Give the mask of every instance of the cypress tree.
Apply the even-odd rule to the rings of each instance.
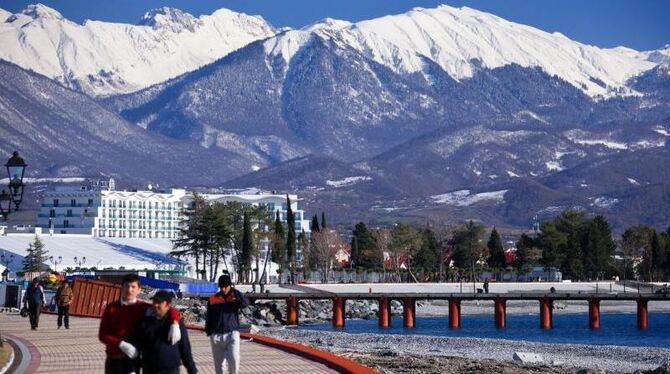
[[[283,269],[286,263],[286,255],[285,250],[286,238],[283,224],[280,218],[280,213],[277,209],[275,218],[274,229],[274,237],[273,244],[272,261],[276,263]]]
[[[322,211],[321,218],[321,228],[325,228],[324,229],[327,227],[326,223],[325,212]]]
[[[489,267],[494,268],[500,269],[506,267],[506,261],[503,247],[501,238],[495,227],[494,227],[491,233],[487,246],[489,252],[488,263]]]
[[[317,214],[314,214],[314,215],[311,222],[311,226],[310,228],[312,232],[316,232],[320,231],[320,228]]]
[[[291,283],[295,283],[294,274],[295,266],[296,244],[295,221],[294,213],[293,213],[289,196],[288,197],[288,193],[286,197],[287,201],[287,230],[288,228],[286,247],[287,258],[289,266],[291,273]]]
[[[663,275],[664,271],[664,267],[665,257],[664,249],[660,242],[659,234],[656,232],[654,232],[651,242],[651,252],[652,258],[651,265],[652,269],[653,279],[660,280]]]

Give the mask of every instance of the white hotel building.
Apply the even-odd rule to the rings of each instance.
[[[37,223],[43,233],[56,234],[71,234],[90,235],[94,237],[117,238],[177,238],[184,217],[183,210],[191,204],[193,194],[182,189],[173,189],[169,192],[143,191],[116,191],[111,182],[111,187],[104,186],[59,187],[44,193]],[[279,210],[280,219],[286,223],[287,204],[286,195],[272,194],[201,194],[208,202],[238,202],[267,207],[274,213]],[[309,235],[310,221],[305,215],[303,210],[298,209],[298,195],[289,195],[292,209],[295,215],[296,233],[303,231]]]

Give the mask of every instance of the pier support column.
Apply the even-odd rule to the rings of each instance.
[[[378,314],[379,322],[379,327],[386,328],[390,327],[391,319],[391,314],[390,299],[386,297],[380,297],[379,300]]]
[[[340,328],[344,327],[345,323],[345,299],[341,297],[335,297],[333,300],[333,315],[332,322],[334,327]]]
[[[495,326],[498,328],[505,328],[506,324],[506,299],[502,298],[496,298],[495,301]]]
[[[453,329],[459,329],[461,326],[461,299],[449,298],[449,327]]]
[[[600,329],[600,299],[593,298],[589,300],[589,327],[592,329]]]
[[[543,329],[551,329],[553,326],[553,300],[548,298],[541,298],[540,301],[540,327]]]
[[[637,299],[637,323],[638,329],[645,330],[648,328],[648,299]]]
[[[415,299],[410,297],[404,297],[403,300],[403,312],[404,328],[415,328]]]
[[[294,296],[289,296],[287,300],[286,299],[287,305],[287,310],[286,319],[288,325],[298,325],[299,321],[299,312],[298,299]]]

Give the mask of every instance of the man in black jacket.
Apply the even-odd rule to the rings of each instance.
[[[223,274],[218,280],[220,291],[214,295],[210,297],[208,301],[206,323],[205,330],[210,339],[215,369],[217,374],[222,374],[226,372],[229,374],[235,374],[239,373],[240,357],[239,310],[247,306],[248,302],[247,298],[239,291],[234,288],[229,275]]]
[[[181,334],[181,338],[179,342],[173,345],[168,339],[169,330],[172,323],[170,318],[166,318],[171,308],[172,297],[169,292],[161,290],[156,293],[153,298],[153,307],[148,309],[144,316],[140,320],[133,335],[129,340],[136,347],[141,358],[142,373],[151,374],[178,374],[180,370],[180,365],[183,364],[189,374],[197,373],[196,365],[192,357],[190,342],[182,319],[178,322]]]

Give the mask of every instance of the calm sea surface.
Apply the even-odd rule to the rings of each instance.
[[[413,335],[430,335],[454,337],[474,337],[570,344],[587,344],[633,346],[644,346],[670,348],[670,313],[655,313],[649,312],[649,329],[645,331],[638,330],[636,324],[636,314],[609,314],[605,313],[601,314],[601,329],[593,331],[588,328],[588,314],[554,314],[554,328],[550,330],[540,330],[538,314],[520,315],[508,315],[506,329],[495,329],[493,315],[462,315],[461,328],[457,330],[449,329],[447,317],[417,317],[415,329],[402,328],[402,318],[394,318],[391,327],[387,329],[378,328],[376,320],[346,320],[345,333],[371,333]],[[321,330],[335,330],[330,323],[300,326],[304,329]]]

